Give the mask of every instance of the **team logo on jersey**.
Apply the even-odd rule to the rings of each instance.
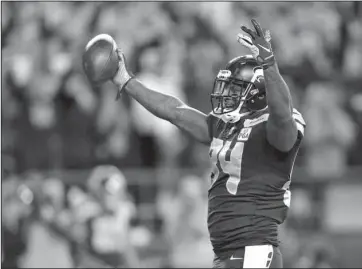
[[[252,128],[251,127],[247,127],[242,129],[241,130],[238,136],[238,141],[247,141],[249,138]]]

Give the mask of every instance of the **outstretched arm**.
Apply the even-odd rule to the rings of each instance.
[[[269,31],[263,32],[259,24],[254,20],[251,20],[256,30],[254,31],[242,26],[241,29],[250,35],[250,37],[243,34],[238,34],[238,40],[241,44],[250,49],[254,57],[264,70],[264,76],[266,89],[267,101],[269,109],[269,118],[267,124],[267,138],[270,144],[279,150],[285,152],[290,150],[294,145],[297,139],[298,129],[295,121],[293,117],[293,108],[292,101],[289,89],[287,85],[279,72],[279,70],[273,54],[270,42],[271,38]]]
[[[124,89],[128,94],[146,108],[151,113],[160,118],[168,121],[189,134],[198,141],[202,143],[208,144],[210,140],[206,118],[205,114],[188,106],[178,98],[158,92],[148,88],[136,79],[134,78],[129,81]]]
[[[138,80],[129,76],[126,68],[123,54],[119,50],[120,67],[116,75],[113,80],[114,84],[116,84],[120,92],[125,91],[133,98],[154,115],[160,118],[168,121],[187,133],[200,142],[206,144],[210,144],[210,139],[207,122],[205,114],[188,106],[178,98],[149,89]]]

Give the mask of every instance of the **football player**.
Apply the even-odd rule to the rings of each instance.
[[[112,82],[119,87],[118,98],[121,92],[125,92],[156,116],[168,121],[188,133],[198,141],[210,146],[209,155],[212,163],[211,184],[208,194],[208,225],[211,241],[215,255],[213,268],[282,268],[282,258],[278,246],[278,225],[284,221],[290,204],[290,195],[289,186],[294,162],[304,134],[305,123],[301,114],[293,107],[289,89],[279,72],[276,60],[270,43],[271,37],[269,31],[264,32],[256,21],[251,20],[255,30],[242,26],[243,33],[238,34],[237,39],[240,44],[250,49],[252,55],[241,56],[231,60],[224,69],[218,72],[211,95],[212,112],[207,115],[188,106],[177,98],[149,89],[128,72],[123,52],[119,51],[119,69]]]

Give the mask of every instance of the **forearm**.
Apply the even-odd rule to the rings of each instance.
[[[288,86],[279,72],[277,64],[275,64],[264,71],[265,83],[266,85],[267,99],[270,115],[277,123],[283,124],[285,121],[292,120],[292,114],[293,108],[291,95]]]
[[[183,102],[177,98],[172,96],[155,91],[146,87],[140,82],[136,79],[131,79],[125,87],[124,89],[127,93],[129,95],[137,101],[150,112],[156,116],[162,119],[172,122],[176,117],[177,112],[177,108],[182,106]]]
[[[268,141],[276,148],[285,152],[290,150],[293,146],[297,138],[297,127],[293,117],[293,108],[292,101],[289,89],[286,83],[280,74],[277,65],[275,64],[264,71],[265,82],[267,97],[267,101],[269,109],[269,119],[267,125],[267,133]]]
[[[181,130],[187,133],[193,137],[198,141],[206,144],[210,143],[210,138],[207,121],[207,116],[202,112],[188,106],[178,98],[152,90],[148,88],[135,78],[129,79],[129,75],[125,74],[127,72],[124,66],[120,65],[120,69],[113,80],[119,89],[127,92],[127,94],[137,101],[151,113],[157,117],[168,121],[176,126]]]

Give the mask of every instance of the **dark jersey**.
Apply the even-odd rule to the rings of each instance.
[[[278,225],[285,220],[290,202],[290,195],[289,186],[294,163],[304,132],[305,123],[300,113],[294,109],[293,116],[296,121],[298,129],[298,138],[292,149],[287,153],[276,150],[266,139],[266,125],[269,115],[267,109],[242,118],[235,123],[225,122],[219,117],[209,113],[208,120],[209,130],[212,140],[209,153],[212,165],[211,184],[208,195],[208,226],[211,240],[215,253],[221,256],[241,247],[251,245],[267,244],[278,245]]]

